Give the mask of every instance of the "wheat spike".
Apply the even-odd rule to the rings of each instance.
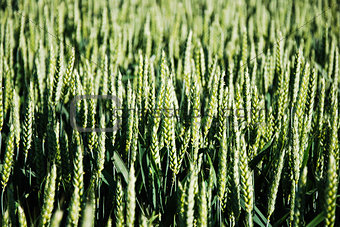
[[[134,226],[135,218],[136,198],[135,189],[135,184],[136,180],[134,170],[134,166],[132,162],[129,173],[129,178],[127,190],[126,217],[126,225],[130,227],[132,227]]]
[[[43,205],[42,210],[40,225],[43,226],[48,226],[52,215],[52,211],[54,207],[54,201],[56,186],[56,181],[57,173],[56,166],[57,165],[53,164],[49,173],[47,177],[47,178],[44,191],[44,201]]]
[[[67,225],[72,226],[77,226],[79,221],[80,212],[83,193],[84,188],[83,187],[83,150],[81,146],[81,141],[79,133],[75,130],[73,133],[73,138],[72,138],[74,146],[76,147],[76,151],[75,156],[73,163],[74,168],[73,171],[73,187],[74,187],[72,196],[70,204],[68,210],[69,208],[69,213],[67,221]]]
[[[220,141],[219,161],[219,165],[218,170],[219,170],[218,175],[218,194],[222,210],[224,210],[226,205],[226,196],[225,198],[226,192],[226,187],[227,181],[226,183],[227,173],[227,141],[226,130],[224,130],[223,133],[222,137]]]
[[[338,180],[337,167],[338,169],[334,155],[330,152],[328,163],[327,180],[327,184],[325,194],[326,195],[325,202],[325,210],[326,214],[325,225],[328,226],[333,226],[335,225],[335,221],[336,215],[335,217],[336,203],[336,197],[338,186]]]
[[[6,150],[4,156],[4,160],[2,169],[1,174],[1,183],[3,191],[4,191],[8,183],[11,172],[13,167],[14,161],[14,157],[15,137],[14,126],[12,123],[10,127],[10,132],[7,138],[7,142]]]
[[[124,226],[124,202],[123,197],[124,199],[124,193],[121,182],[120,177],[117,178],[116,184],[115,205],[115,212],[116,222],[116,226],[120,227]]]
[[[187,200],[186,217],[186,226],[191,227],[194,225],[194,210],[195,200],[194,195],[195,197],[194,188],[195,190],[196,179],[197,179],[194,173],[192,172],[190,176],[190,179],[187,191],[187,195],[186,196]]]
[[[203,227],[208,226],[207,219],[207,215],[208,210],[207,206],[207,202],[206,187],[204,182],[202,182],[201,185],[200,196],[199,213],[198,226]]]
[[[27,227],[27,222],[24,210],[23,209],[20,204],[18,204],[17,209],[19,223],[20,227]]]
[[[252,174],[249,169],[248,165],[248,161],[246,147],[245,141],[243,135],[240,139],[241,144],[240,145],[240,154],[239,152],[240,158],[240,163],[241,189],[245,202],[245,207],[247,214],[247,225],[249,226],[253,226],[253,222],[252,215],[254,199],[253,184]]]
[[[30,85],[28,102],[26,107],[26,111],[24,120],[23,125],[23,139],[22,137],[23,145],[24,158],[25,162],[26,162],[29,150],[30,150],[32,141],[33,127],[34,108],[34,104],[33,97],[34,96],[33,91],[34,93],[33,83],[30,84]]]

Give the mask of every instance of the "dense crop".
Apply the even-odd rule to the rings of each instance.
[[[206,0],[163,1],[149,0],[117,1],[89,0],[17,1],[0,1],[0,150],[1,210],[0,221],[3,226],[176,226],[295,226],[340,226],[338,193],[339,177],[339,88],[340,6],[336,0],[293,1],[278,0],[274,1],[242,0],[238,1]]]

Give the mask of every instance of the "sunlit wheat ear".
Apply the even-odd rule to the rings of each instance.
[[[283,112],[288,108],[289,104],[289,88],[290,80],[290,76],[288,72],[286,72],[285,75],[284,86],[282,86],[283,90],[282,92],[283,94],[282,93],[283,99]],[[290,66],[289,62],[287,67],[289,67]]]
[[[200,56],[200,60],[201,74],[203,86],[205,86],[206,82],[205,84],[205,79],[202,78],[205,78],[206,68],[205,56],[204,51],[202,46],[200,44],[199,48]]]
[[[106,133],[101,131],[98,137],[98,141],[97,158],[97,167],[96,178],[99,180],[101,177],[101,173],[104,168],[105,156],[105,150],[106,152],[105,145]],[[106,127],[105,124],[105,115],[102,115],[100,119],[100,128],[104,129]]]
[[[207,89],[210,93],[213,89],[213,84],[215,77],[218,73],[219,70],[216,70],[220,67],[217,64],[217,57],[215,57],[213,61],[209,67],[208,73],[207,77],[208,75],[207,81],[208,79],[207,84]],[[194,77],[192,82],[195,82],[195,78]],[[198,75],[194,74],[196,78],[196,76]]]
[[[116,183],[116,190],[114,206],[115,206],[115,210],[116,226],[122,227],[123,225],[124,227],[124,193],[121,182],[120,177],[118,177]]]
[[[128,84],[128,106],[128,110],[127,129],[126,135],[125,150],[125,158],[126,156],[128,161],[129,160],[131,159],[130,153],[131,145],[133,138],[133,132],[134,124],[136,113],[138,110],[136,109],[135,100],[135,94],[131,87],[129,81]]]
[[[66,71],[63,77],[63,84],[61,90],[61,98],[63,98],[65,94],[66,96],[67,90],[65,90],[69,88],[69,86],[68,86],[71,80],[73,71],[74,64],[75,58],[75,50],[76,49],[72,48],[71,56],[70,57]]]
[[[253,214],[252,216],[254,201],[254,196],[253,179],[252,174],[249,168],[248,164],[248,160],[245,141],[243,135],[240,140],[241,141],[240,152],[240,171],[241,179],[240,177],[241,183],[241,192],[242,192],[245,203],[245,208],[247,213],[247,217],[246,221],[248,226],[253,226]]]
[[[142,104],[141,106],[142,101],[143,89],[144,91],[143,82],[144,78],[143,77],[143,66],[144,62],[142,54],[140,54],[139,61],[138,71],[137,82],[136,100],[136,104],[139,109],[141,110]]]
[[[109,59],[107,55],[106,55],[104,50],[103,49],[101,54],[103,59],[102,67],[99,68],[99,73],[102,73],[102,75],[100,79],[99,92],[100,93],[105,95],[108,94],[109,86],[110,77],[109,72]]]
[[[307,62],[305,66],[305,71],[302,79],[298,97],[295,112],[297,116],[299,121],[299,126],[298,124],[299,129],[299,133],[301,133],[303,126],[303,117],[306,107],[307,96],[308,86],[310,74],[309,64]]]
[[[307,148],[308,144],[308,137],[312,127],[312,123],[314,107],[314,102],[316,90],[316,85],[317,75],[315,67],[312,72],[312,75],[310,79],[310,82],[308,90],[306,106],[306,119],[305,119],[302,133],[301,144],[301,148],[303,151]]]
[[[175,124],[174,107],[172,94],[172,80],[168,79],[165,93],[164,102],[164,112],[163,114],[164,116],[162,136],[164,137],[164,142],[167,149],[169,153],[170,165],[171,170],[172,170],[175,175],[177,174],[177,156],[175,140]]]
[[[76,150],[74,159],[73,164],[74,169],[73,170],[73,192],[68,210],[69,211],[67,221],[68,225],[73,226],[77,226],[79,221],[81,205],[84,187],[83,184],[83,152],[82,143],[78,131],[73,130],[73,134],[72,143],[73,143]]]
[[[89,199],[92,200],[86,203],[84,212],[82,216],[82,222],[81,220],[82,225],[80,226],[85,227],[90,227],[94,226],[95,216],[96,216],[95,211],[95,206],[94,199],[92,198]]]
[[[270,54],[271,53],[267,53],[266,57],[264,57],[264,60],[265,62],[263,75],[264,79],[264,92],[267,93],[269,88],[269,74],[270,68],[269,70],[270,64]],[[267,51],[269,52],[269,50]]]
[[[206,140],[213,118],[216,114],[217,107],[218,103],[217,104],[218,98],[218,87],[220,79],[220,78],[224,78],[225,72],[219,75],[217,73],[214,75],[212,90],[210,94],[209,102],[207,104],[208,106],[206,112],[207,112],[205,118],[203,129],[203,139]]]
[[[219,163],[218,170],[219,170],[218,175],[218,193],[219,199],[221,206],[222,210],[224,210],[227,204],[225,199],[227,179],[227,149],[228,149],[227,145],[227,141],[226,130],[224,130],[222,135],[222,139],[221,137],[220,141],[219,159]]]
[[[230,95],[228,97],[228,108],[231,109],[232,104],[231,106],[232,101],[234,98],[234,76],[233,74],[234,66],[231,62],[230,66],[228,66],[228,75],[229,73],[228,80],[229,85],[228,83],[229,93]]]
[[[292,223],[294,216],[295,199],[297,186],[300,175],[301,159],[300,149],[299,130],[299,122],[297,114],[295,114],[293,119],[292,138],[290,148],[291,152],[290,156],[290,160],[292,168],[292,173],[291,178],[292,184],[290,198],[290,224]]]
[[[126,213],[126,225],[130,227],[132,227],[134,226],[135,218],[136,200],[135,187],[135,183],[136,181],[134,167],[134,166],[132,162],[129,173],[129,178],[127,190],[127,194]]]
[[[228,107],[229,91],[228,87],[224,87],[226,88],[220,89],[221,94],[220,95],[220,102],[218,106],[218,138],[221,139],[223,135],[224,129],[225,131],[227,127],[227,123],[230,113],[230,111]]]
[[[41,226],[48,226],[51,218],[54,205],[54,201],[56,186],[57,169],[55,164],[53,164],[49,173],[48,173],[45,185],[44,194],[44,201],[41,214]]]
[[[247,38],[248,40],[247,34],[247,30],[244,26],[242,29],[242,46],[241,55],[242,53],[241,59],[243,63],[243,64],[247,64],[247,57],[248,47],[248,43]],[[242,63],[241,66],[242,68]]]
[[[88,128],[95,128],[96,120],[95,121],[96,111],[96,107],[95,100],[93,99],[89,99],[89,101],[85,101],[88,103],[88,111],[87,124],[86,124]],[[95,147],[97,139],[97,134],[91,131],[92,132],[88,133],[88,146],[90,154],[93,155],[93,151]],[[90,91],[92,95],[94,94],[91,88]]]
[[[337,172],[338,166],[337,168],[336,160],[333,154],[334,153],[330,153],[328,163],[327,179],[327,183],[325,193],[325,206],[324,204],[326,214],[325,225],[328,226],[333,226],[335,225],[336,213],[335,215],[336,207],[336,198],[338,187],[338,176]]]
[[[340,65],[339,60],[339,49],[337,46],[335,54],[335,63],[334,78],[334,82],[336,87],[340,86],[338,85],[339,83],[339,66],[340,68],[339,63]]]
[[[162,131],[162,135],[164,138],[164,142],[167,149],[170,149],[172,139],[173,131],[173,127],[174,127],[172,118],[174,117],[172,115],[171,117],[173,110],[173,101],[171,95],[171,90],[170,85],[171,87],[171,81],[169,80],[167,80],[166,87],[163,100],[164,100],[164,105],[163,103],[164,110],[162,111],[163,113],[164,118]]]
[[[236,87],[235,96],[235,100],[234,102],[235,106],[233,106],[233,118],[234,116],[236,120],[237,118],[238,127],[242,128],[241,127],[245,124],[243,124],[244,120],[244,114],[243,101],[243,97],[241,92],[241,88],[239,84],[237,84]],[[235,122],[236,124],[236,121]]]
[[[24,122],[23,123],[23,139],[22,137],[23,145],[24,158],[25,162],[26,162],[29,150],[30,150],[32,141],[33,127],[34,107],[34,101],[33,99],[34,95],[33,91],[34,93],[33,83],[30,84],[30,85],[28,101],[26,105]]]
[[[232,188],[231,188],[233,200],[232,215],[234,218],[238,219],[240,212],[241,207],[240,206],[240,138],[239,123],[238,123],[236,114],[235,109],[236,109],[235,104],[233,99],[232,104],[232,109],[233,117],[232,115],[233,123],[233,132],[235,136],[235,141],[230,150],[231,156],[231,160],[232,164],[231,170],[232,174],[231,179]]]
[[[11,124],[8,137],[7,136],[6,148],[6,152],[5,150],[3,165],[1,173],[1,184],[3,191],[4,191],[8,183],[11,172],[13,167],[14,161],[14,157],[15,137],[14,126],[15,125]]]
[[[157,133],[158,125],[156,127],[155,124],[152,128],[151,137],[151,143],[150,148],[151,154],[154,160],[156,165],[160,168],[161,164],[160,162],[159,147],[159,142]]]
[[[70,79],[68,87],[70,94],[69,92],[70,98],[74,98],[76,96],[78,87],[80,86],[78,85],[82,83],[78,80],[79,78],[79,74],[77,70],[75,69],[73,73],[70,75]]]
[[[282,77],[283,77],[282,70],[281,53],[281,47],[282,35],[283,34],[279,33],[276,43],[275,62],[275,74],[278,78],[279,83],[280,82]]]
[[[190,138],[191,132],[190,128],[188,129],[184,128],[184,125],[182,129],[183,131],[184,129],[184,136],[180,149],[178,153],[177,170],[177,172],[179,172],[184,158],[184,156],[187,151],[187,149],[190,143]]]
[[[137,106],[135,107],[136,111],[134,111],[134,118],[133,129],[133,134],[131,148],[131,164],[132,166],[134,162],[135,163],[137,157],[138,151],[138,147],[139,129],[138,127],[139,123],[139,119],[138,115],[139,115],[138,107]]]
[[[270,186],[270,191],[269,195],[268,202],[267,219],[269,220],[275,208],[276,199],[281,177],[282,171],[284,164],[284,162],[286,151],[285,149],[280,152],[280,153],[277,160],[275,162],[274,174],[274,178]]]
[[[162,91],[159,93],[156,101],[155,86],[155,77],[154,73],[153,64],[151,64],[151,75],[150,77],[152,78],[150,83],[152,88],[150,91],[150,100],[149,104],[150,116],[151,131],[151,141],[150,148],[152,156],[155,162],[159,167],[160,168],[159,143],[159,139],[157,134],[161,117],[161,108],[160,106],[162,102],[162,98],[163,98],[161,95]],[[164,85],[162,83],[160,89],[160,90],[164,89]],[[152,103],[153,105],[150,104]]]
[[[184,66],[184,81],[185,91],[186,95],[189,95],[191,82],[191,62],[190,62],[192,57],[191,54],[191,49],[192,35],[192,31],[190,31],[187,39],[185,55]]]
[[[107,222],[106,227],[112,227],[113,226],[112,223],[112,219],[110,216]]]
[[[199,213],[198,222],[198,226],[203,227],[208,226],[208,222],[207,218],[208,214],[207,200],[206,187],[205,182],[202,182],[201,185],[200,196]]]
[[[179,211],[179,215],[184,221],[186,216],[186,214],[185,213],[187,204],[186,197],[187,195],[186,194],[187,184],[186,184],[183,186],[180,181],[178,185],[178,186],[180,193],[180,198],[178,199],[180,204]]]
[[[252,92],[251,107],[251,123],[250,125],[253,130],[257,133],[259,127],[260,117],[261,112],[263,111],[260,106],[260,99],[257,87],[255,84],[252,88]],[[253,136],[254,138],[254,135]]]
[[[117,96],[117,92],[115,84],[115,78],[114,76],[110,76],[109,81],[109,95],[113,96],[113,99],[115,100],[110,100],[109,107],[109,114],[110,112],[109,119],[109,127],[118,127],[121,119],[119,119],[118,112],[121,107],[121,100],[119,100]],[[117,129],[113,131],[110,137],[112,145],[113,146],[115,145],[117,134],[118,129]]]
[[[59,49],[59,54],[57,58],[56,67],[54,76],[53,81],[53,89],[52,98],[50,101],[54,104],[59,103],[60,98],[61,96],[61,92],[63,84],[64,70],[63,61],[64,63],[64,58],[63,49],[64,45],[60,42]]]
[[[55,211],[52,217],[51,224],[50,226],[53,227],[59,227],[61,223],[63,216],[63,211],[59,210],[58,210],[56,211]]]
[[[14,86],[14,67],[11,67],[11,62],[13,62],[13,51],[10,49],[13,48],[13,41],[11,37],[13,33],[9,27],[13,25],[12,22],[13,22],[11,19],[7,25],[6,38],[6,42],[4,46],[6,50],[5,52],[6,57],[4,58],[8,60],[4,62],[4,72],[8,72],[5,74],[4,83],[6,85],[4,88],[4,113],[7,113],[7,111],[11,106],[13,104],[11,104],[13,96]]]
[[[79,103],[78,101],[77,112],[78,116],[79,114],[80,121],[80,125],[84,128],[86,128],[88,124],[88,119],[91,119],[89,118],[93,116],[91,114],[89,117],[89,105],[93,105],[86,100],[87,99],[82,99]],[[82,88],[80,86],[79,91],[80,89],[79,94],[85,94],[82,92],[84,92]],[[90,110],[91,112],[91,107]]]
[[[200,55],[199,48],[195,47],[194,54],[195,70],[195,72],[197,76],[199,81],[202,82],[201,68]],[[197,44],[200,45],[200,43]]]
[[[296,53],[294,66],[293,73],[295,79],[294,80],[293,94],[292,101],[292,108],[295,105],[298,94],[298,93],[300,86],[299,87],[300,82],[301,66],[301,49],[299,49],[297,53]]]
[[[262,132],[261,128],[264,123],[265,122],[261,122],[261,115],[264,114],[264,109],[262,109],[261,105],[261,101],[258,92],[257,86],[253,85],[252,99],[251,106],[251,122],[250,126],[251,132],[250,138],[252,143],[253,143],[250,150],[249,148],[249,156],[250,160],[255,156],[256,156],[259,149],[262,136]]]
[[[153,63],[152,61],[150,64],[150,71],[148,79],[149,79],[148,83],[149,87],[149,91],[148,106],[146,106],[150,115],[152,114],[154,109],[156,105],[156,81]]]
[[[316,127],[317,131],[317,137],[318,141],[317,148],[318,146],[316,161],[317,159],[316,166],[316,176],[319,181],[321,179],[323,166],[322,167],[323,161],[324,154],[323,156],[322,147],[323,135],[324,121],[325,121],[324,117],[325,97],[326,90],[325,87],[325,78],[321,76],[320,81],[320,91],[318,91],[318,96],[319,96],[318,100],[318,105],[316,105],[318,111],[317,112],[317,123]]]
[[[265,116],[266,118],[265,106],[265,102],[263,96],[260,99],[259,105],[259,109],[261,110],[259,114],[259,122],[258,137],[260,138],[257,138],[258,142],[258,150],[261,150],[265,145],[266,140],[264,137],[264,136],[266,133],[266,123]],[[256,142],[255,143],[256,145]]]
[[[250,83],[250,79],[248,69],[248,67],[245,67],[244,79],[243,90],[244,108],[245,109],[244,114],[247,126],[248,128],[251,122],[251,97],[252,93]]]
[[[13,95],[12,114],[11,116],[13,120],[14,131],[15,135],[15,144],[17,149],[19,149],[20,139],[21,128],[20,125],[20,99],[19,95],[14,88]]]
[[[193,149],[193,153],[192,155],[194,163],[197,161],[198,149],[199,149],[200,131],[201,112],[200,109],[200,86],[199,88],[197,83],[193,84],[191,93],[192,95],[192,101],[191,120],[191,142]]]
[[[287,97],[288,99],[289,80],[289,74],[287,70],[284,74],[281,70],[281,67],[282,66],[276,66],[280,68],[280,69],[276,69],[282,74],[279,75],[278,82],[278,87],[276,92],[277,92],[278,97],[277,112],[275,122],[275,128],[276,130],[280,130],[278,127],[280,123],[282,118],[285,111],[286,103],[288,102]],[[289,67],[290,66],[286,67],[289,68]]]
[[[57,184],[56,188],[58,189],[60,185],[60,183],[62,179],[62,162],[60,146],[60,123],[58,120],[54,125],[54,132],[53,132],[55,139],[54,137],[55,142],[53,143],[55,148],[55,163],[57,167]]]
[[[190,226],[190,227],[194,226],[194,212],[195,198],[195,194],[194,192],[195,186],[197,179],[196,175],[192,172],[190,175],[189,185],[188,186],[186,198],[187,202],[186,217],[186,223],[188,227]]]
[[[54,77],[56,69],[56,61],[57,61],[54,50],[53,45],[51,45],[50,50],[49,66],[49,70],[47,78],[47,86],[51,88],[55,86],[54,83]],[[48,94],[48,101],[51,102],[53,101],[53,89],[49,89]]]
[[[305,166],[302,171],[300,177],[296,194],[294,211],[293,226],[298,226],[305,225],[303,218],[304,201],[304,197],[306,188],[307,176],[307,167]]]
[[[142,227],[148,227],[153,225],[151,223],[150,225],[148,218],[146,217],[142,214],[140,220],[140,224],[138,224]]]
[[[11,220],[10,222],[9,211],[7,208],[6,211],[3,212],[2,221],[1,219],[2,223],[1,221],[2,226],[10,226]]]
[[[334,83],[331,88],[331,107],[330,109],[331,117],[330,121],[331,125],[331,133],[329,141],[329,145],[328,149],[330,154],[334,155],[334,157],[337,161],[339,158],[339,148],[338,135],[338,131],[339,125],[338,127],[339,122],[338,113],[339,112],[338,107],[339,103],[338,98],[338,88],[337,83],[338,85],[338,79],[336,74],[334,78]],[[337,164],[336,167],[337,165],[336,172],[338,172],[339,168]]]
[[[4,56],[3,49],[3,44],[1,41],[0,48],[0,135],[2,130],[4,120],[4,116],[3,99],[3,92],[4,74],[3,60]]]
[[[144,71],[142,84],[143,88],[143,112],[145,117],[148,111],[149,113],[148,109],[149,105],[150,89],[148,81],[149,83],[149,73],[150,75],[149,68],[149,58],[145,57],[144,64]]]
[[[17,210],[19,223],[20,227],[25,227],[29,226],[27,224],[26,216],[24,211],[21,205],[19,204],[18,203]]]

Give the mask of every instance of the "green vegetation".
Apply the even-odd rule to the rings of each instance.
[[[3,226],[241,226],[340,226],[339,193],[339,88],[340,6],[336,0],[287,1],[283,0],[269,1],[248,0],[232,1],[185,0],[181,1],[132,0],[127,1],[83,0],[23,1],[9,0],[0,2],[0,150],[1,209],[0,222]],[[98,131],[83,132],[72,127],[73,119],[80,128],[102,128]],[[72,101],[84,95],[88,95],[74,103],[76,113],[72,111]],[[99,95],[110,95],[105,100]],[[103,128],[115,130],[103,132]]]

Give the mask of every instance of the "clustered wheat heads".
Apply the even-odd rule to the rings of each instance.
[[[4,226],[15,225],[122,226],[286,226],[340,225],[338,194],[339,174],[339,68],[340,12],[335,0],[303,1],[166,1],[87,1],[37,1],[22,1],[4,1],[0,3],[0,134],[1,211],[0,221]]]

